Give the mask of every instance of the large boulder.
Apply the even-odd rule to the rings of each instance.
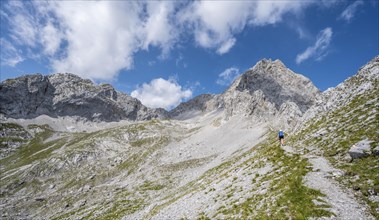
[[[379,155],[379,145],[377,146],[373,149],[373,154],[375,155]]]
[[[371,148],[370,143],[373,141],[367,140],[364,140],[360,141],[355,144],[349,149],[348,153],[351,157],[351,158],[355,159],[359,158],[368,157],[370,154],[371,156]]]

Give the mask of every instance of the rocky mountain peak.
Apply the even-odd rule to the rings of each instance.
[[[252,68],[247,71],[238,78],[235,81],[225,93],[229,93],[234,91],[245,92],[252,94],[257,91],[260,90],[268,101],[274,104],[277,109],[279,109],[281,105],[287,101],[293,102],[297,104],[302,112],[304,112],[314,103],[316,96],[320,94],[320,92],[309,79],[302,75],[294,73],[293,71],[289,69],[279,60],[272,61],[271,60],[264,59],[260,61]]]
[[[263,59],[259,61],[251,68],[248,70],[257,69],[269,69],[273,68],[280,69],[287,69],[287,68],[281,60],[277,59],[273,61],[274,60],[263,58],[265,59]],[[271,73],[276,73],[272,71]]]
[[[300,74],[295,73],[289,69],[279,60],[263,59],[255,64],[253,67],[238,77],[224,93],[215,95],[201,95],[180,105],[169,113],[172,117],[185,118],[200,112],[207,113],[215,110],[224,112],[224,116],[226,119],[232,116],[237,115],[252,117],[259,121],[272,121],[284,126],[297,124],[304,112],[317,102],[321,93],[313,84],[309,79]]]

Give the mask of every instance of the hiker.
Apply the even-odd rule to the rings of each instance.
[[[284,133],[281,129],[278,134],[279,141],[282,147],[284,144]]]

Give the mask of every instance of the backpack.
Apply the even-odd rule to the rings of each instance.
[[[284,138],[284,132],[283,131],[279,131],[279,136],[280,138]]]

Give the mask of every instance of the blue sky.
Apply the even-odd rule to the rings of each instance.
[[[269,1],[127,1],[1,1],[1,37],[1,80],[33,73],[51,74],[57,72],[70,72],[93,80],[97,83],[105,82],[110,83],[117,89],[138,98],[147,106],[156,107],[173,108],[182,101],[203,93],[222,93],[234,78],[263,58],[280,59],[289,68],[310,78],[321,91],[335,86],[350,76],[355,74],[360,67],[379,54],[379,4],[377,0],[356,1],[318,0],[276,0]]]

